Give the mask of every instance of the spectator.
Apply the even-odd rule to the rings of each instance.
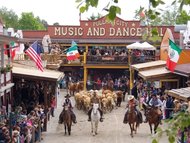
[[[51,100],[51,116],[54,117],[54,112],[56,104],[55,96],[53,96]]]

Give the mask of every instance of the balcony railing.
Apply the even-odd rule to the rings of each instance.
[[[128,56],[97,56],[89,55],[91,56],[87,56],[87,64],[109,64],[107,65],[113,64],[124,65],[128,65]]]
[[[47,63],[56,63],[59,61],[61,61],[63,66],[63,64],[65,65],[67,64],[72,66],[73,65],[77,66],[75,65],[81,66],[84,64],[91,64],[98,65],[96,64],[107,65],[126,65],[126,66],[130,64],[130,63],[133,64],[143,63],[152,61],[159,60],[158,57],[157,57],[153,55],[149,55],[141,56],[131,55],[131,57],[125,56],[105,56],[87,55],[86,54],[82,55],[80,55],[80,58],[74,61],[68,61],[66,55],[55,55],[49,54],[45,56],[46,55],[42,54],[42,60],[47,60]],[[20,60],[20,58],[16,60],[23,61],[28,60],[30,59],[25,53]]]

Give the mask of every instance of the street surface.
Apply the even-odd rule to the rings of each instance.
[[[61,94],[58,98],[58,106],[55,111],[55,117],[51,117],[49,122],[48,123],[48,128],[47,132],[43,132],[42,134],[43,140],[40,142],[45,143],[151,143],[153,137],[150,133],[149,125],[144,123],[141,124],[133,138],[131,138],[130,133],[130,128],[128,124],[123,124],[123,118],[125,113],[125,109],[126,103],[122,102],[121,106],[109,113],[104,114],[104,122],[100,122],[98,128],[98,135],[94,136],[92,136],[91,131],[91,123],[87,121],[88,117],[82,110],[77,110],[75,107],[74,111],[77,117],[77,124],[72,124],[71,134],[70,136],[64,134],[64,126],[59,124],[58,123],[58,117],[62,110],[62,105],[66,92],[63,90],[61,90]],[[167,139],[168,138],[164,137],[160,140],[160,143],[168,143]],[[70,98],[74,101],[73,97]]]

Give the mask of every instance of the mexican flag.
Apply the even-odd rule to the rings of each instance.
[[[77,59],[81,56],[80,55],[78,51],[77,44],[74,42],[73,41],[71,46],[68,50],[66,56],[67,54],[67,60],[70,60],[68,61]]]
[[[177,46],[173,41],[169,39],[169,43],[168,56],[166,65],[168,69],[172,72],[174,72],[174,70],[179,59],[180,53],[183,51],[180,49],[181,48]]]

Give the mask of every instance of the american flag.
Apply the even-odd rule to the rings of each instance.
[[[36,63],[37,68],[43,72],[44,71],[41,58],[40,54],[41,52],[41,47],[36,40],[25,52],[27,53],[25,54],[28,54],[31,59],[34,60],[35,64]]]

